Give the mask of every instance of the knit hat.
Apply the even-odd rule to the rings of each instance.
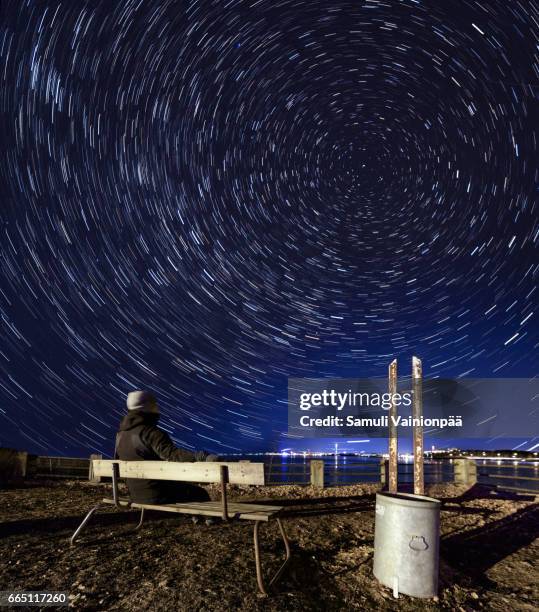
[[[142,412],[149,413],[159,414],[159,408],[157,404],[157,401],[154,395],[147,391],[139,391],[131,391],[127,397],[127,405],[128,411],[139,410]]]

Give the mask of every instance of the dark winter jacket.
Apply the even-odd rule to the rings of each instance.
[[[132,409],[122,420],[116,437],[115,458],[122,460],[160,460],[182,462],[204,461],[208,454],[201,450],[196,453],[176,447],[167,433],[157,427],[159,415]],[[141,503],[169,503],[173,498],[177,498],[178,491],[182,484],[175,481],[135,479],[126,479],[131,501]]]

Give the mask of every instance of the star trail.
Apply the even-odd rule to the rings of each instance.
[[[143,387],[155,391],[163,410],[162,424],[179,444],[223,453],[268,448],[285,432],[287,377],[385,376],[390,360],[422,356],[425,376],[537,376],[538,166],[539,5],[535,0],[479,1],[368,0],[355,2],[260,1],[9,1],[0,6],[1,236],[0,263],[0,445],[53,454],[110,453],[127,391]]]

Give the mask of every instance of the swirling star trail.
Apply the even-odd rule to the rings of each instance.
[[[536,376],[537,318],[538,163],[539,5],[536,1],[421,0],[338,2],[272,1],[10,1],[1,3],[0,38],[2,157],[0,176],[2,199],[0,267],[0,443],[44,453],[109,452],[127,392],[137,387],[155,390],[164,411],[163,423],[179,444],[221,452],[265,448],[285,430],[287,376],[383,376],[392,357],[422,356],[426,376]]]

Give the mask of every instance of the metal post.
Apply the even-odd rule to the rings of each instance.
[[[414,467],[414,494],[424,495],[424,456],[423,429],[421,425],[414,425],[413,430],[413,445]],[[412,362],[412,388],[413,392],[412,405],[412,419],[421,419],[423,413],[422,398],[422,363],[420,359],[414,356]]]
[[[228,466],[224,465],[220,465],[221,486],[221,490],[222,512],[222,519],[227,522],[229,518],[228,516],[227,493],[226,486],[229,480],[228,475]]]
[[[396,493],[398,489],[397,478],[398,480],[398,448],[397,427],[395,424],[397,417],[397,407],[394,400],[395,395],[397,392],[397,360],[395,359],[390,364],[388,370],[388,390],[391,395],[391,404],[389,412],[389,493]]]

